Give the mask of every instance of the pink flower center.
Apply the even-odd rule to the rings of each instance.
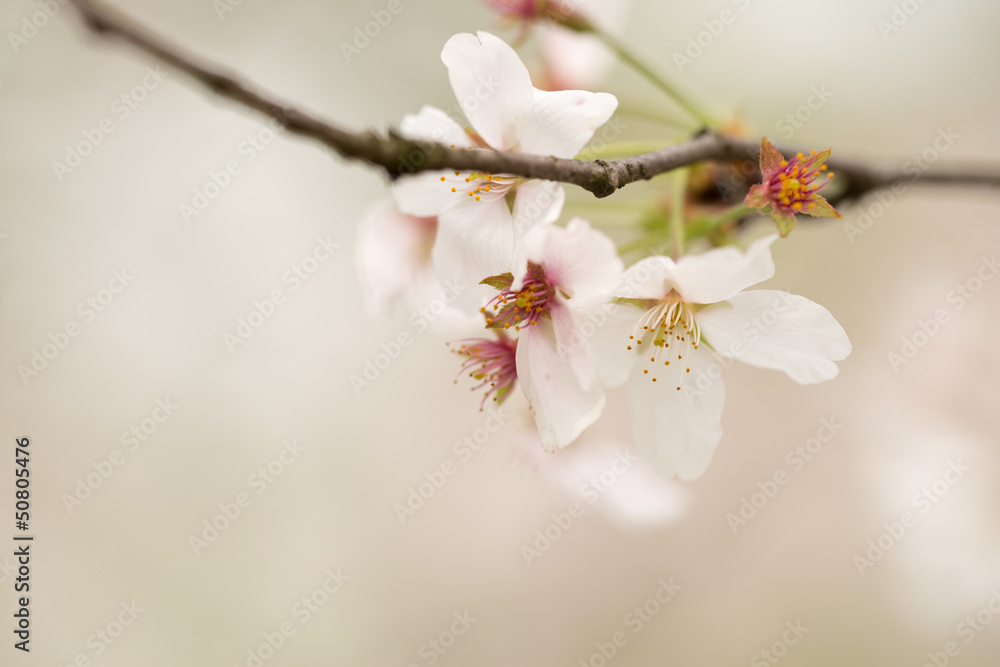
[[[498,340],[480,339],[469,339],[448,343],[459,347],[450,351],[465,358],[458,376],[465,374],[479,382],[470,391],[476,391],[486,388],[480,408],[482,410],[488,398],[499,404],[505,400],[517,380],[516,363],[516,354],[517,340],[508,339],[505,335],[501,334]]]
[[[826,172],[828,168],[825,164],[817,168],[813,166],[811,160],[803,161],[804,155],[799,152],[795,158],[781,161],[781,169],[772,176],[769,182],[769,190],[775,207],[786,213],[805,210],[811,210],[815,208],[816,193],[824,187],[833,177],[833,173],[828,173],[820,185],[815,183],[821,172]]]
[[[700,330],[691,305],[684,301],[673,291],[666,299],[644,313],[633,331],[627,349],[632,351],[633,345],[641,351],[641,346],[649,336],[648,363],[644,362],[644,374],[651,376],[652,382],[658,382],[657,371],[670,372],[665,368],[674,365],[671,377],[680,378],[684,376],[677,368],[684,367],[684,373],[690,373],[690,367],[684,363],[684,358],[697,349],[700,342]],[[681,388],[678,378],[677,391]]]
[[[544,14],[546,7],[549,3],[548,0],[486,0],[486,4],[494,11],[506,18],[513,19],[529,20],[540,17]]]
[[[480,311],[485,314],[487,323],[492,329],[501,326],[505,329],[513,327],[518,328],[533,325],[547,312],[551,300],[554,296],[553,287],[546,281],[542,267],[535,265],[529,265],[529,270],[525,277],[525,281],[519,290],[504,289],[485,306]]]

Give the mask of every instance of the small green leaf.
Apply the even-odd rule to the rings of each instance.
[[[617,297],[613,299],[613,303],[621,305],[630,305],[646,310],[652,307],[656,301],[651,299],[628,298],[624,297]]]
[[[490,286],[498,290],[505,290],[509,288],[513,281],[513,276],[510,272],[485,278],[479,283]]]
[[[796,227],[796,217],[790,214],[784,215],[773,211],[771,218],[776,224],[778,228],[780,236],[784,238]]]

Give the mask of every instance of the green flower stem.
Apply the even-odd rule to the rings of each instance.
[[[684,251],[685,230],[684,211],[689,169],[685,168],[677,171],[674,176],[670,220],[670,226],[672,242],[672,252],[674,259],[678,260]]]
[[[659,230],[655,232],[626,243],[620,245],[617,249],[619,255],[623,255],[640,250],[647,250],[653,246],[663,243],[670,240],[670,230]]]
[[[716,124],[710,115],[689,99],[676,88],[654,72],[641,61],[631,54],[627,48],[618,40],[609,34],[590,25],[590,32],[600,39],[626,63],[672,99],[707,128],[715,128]]]
[[[634,155],[655,151],[664,147],[664,142],[619,142],[606,145],[601,149],[583,152],[575,157],[578,159],[590,160],[617,155],[630,157]]]
[[[643,217],[650,212],[652,206],[648,203],[634,202],[613,202],[603,206],[604,200],[582,200],[578,201],[567,199],[564,210],[589,214],[596,216],[614,216],[613,220],[601,222],[591,221],[602,226],[623,228],[636,227],[637,223],[635,219]]]
[[[619,104],[617,111],[621,114],[656,123],[673,128],[679,129],[688,134],[693,133],[697,128],[695,124],[688,120],[662,113],[639,108],[629,105]]]
[[[706,230],[710,232],[715,230],[727,222],[749,216],[757,212],[757,210],[744,205],[740,204],[714,218],[708,219],[705,223]]]

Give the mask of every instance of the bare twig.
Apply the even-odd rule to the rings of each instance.
[[[343,157],[361,160],[381,168],[392,178],[428,170],[457,169],[544,179],[577,185],[600,197],[606,197],[625,185],[703,161],[731,161],[755,159],[759,152],[759,143],[740,140],[713,132],[705,132],[685,142],[633,157],[607,162],[601,160],[589,161],[486,150],[461,150],[435,143],[407,139],[390,130],[385,137],[371,131],[359,132],[347,131],[259,92],[214,65],[203,62],[119,13],[90,0],[71,0],[91,30],[100,35],[121,40],[189,75],[216,94],[258,111],[278,121],[290,132],[314,139],[330,147]],[[847,184],[835,198],[840,201],[854,199],[874,190],[915,179],[899,169],[879,168],[848,160],[830,159],[827,163]],[[931,170],[919,175],[920,184],[965,185],[1000,187],[1000,168],[991,168]]]

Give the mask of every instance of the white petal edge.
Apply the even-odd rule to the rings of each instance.
[[[624,268],[614,243],[607,235],[591,227],[588,221],[574,217],[565,227],[541,226],[530,229],[522,240],[528,261],[544,266],[547,281],[558,287],[570,297],[568,301],[571,307],[585,307],[604,297],[609,297]]]
[[[449,78],[460,107],[477,133],[494,149],[504,151],[514,148],[516,143],[515,120],[529,111],[534,101],[534,91],[528,71],[514,50],[501,39],[489,33],[480,31],[477,35],[465,33],[455,35],[448,40],[441,54],[442,60],[449,70]]]
[[[573,371],[582,389],[587,390],[599,382],[595,360],[591,352],[589,336],[585,335],[591,330],[584,326],[585,322],[578,319],[577,315],[560,295],[556,297],[549,310],[558,349],[565,359],[567,366]]]
[[[441,180],[455,174],[451,171],[430,171],[400,178],[392,184],[391,192],[400,210],[408,214],[421,217],[437,216],[446,210],[453,208],[459,199]]]
[[[778,235],[769,235],[752,243],[744,254],[735,248],[717,248],[698,255],[687,255],[681,258],[667,278],[687,302],[707,304],[723,301],[746,288],[772,277],[775,270],[769,247]]]
[[[438,232],[432,254],[433,263],[438,276],[443,283],[457,286],[462,290],[455,303],[458,309],[471,313],[478,310],[483,304],[483,297],[495,294],[495,290],[478,284],[485,278],[508,271],[512,256],[513,235],[510,212],[505,201],[501,200],[474,202],[467,200],[439,216]]]
[[[645,311],[630,304],[609,303],[583,309],[577,314],[577,321],[581,323],[581,332],[585,333],[595,360],[601,382],[608,387],[619,386],[627,381],[634,366],[639,360],[638,347],[633,345],[633,350],[627,349],[631,342],[629,338]]]
[[[614,291],[615,296],[640,299],[663,299],[670,290],[669,278],[673,275],[676,265],[671,258],[663,256],[651,256],[641,260],[626,269]]]
[[[844,330],[828,310],[804,297],[774,290],[754,290],[736,294],[726,302],[710,306],[696,315],[703,338],[718,352],[757,367],[783,371],[799,384],[813,384],[831,379],[839,373],[836,361],[844,359],[851,353],[852,346]]]
[[[461,125],[443,111],[435,107],[426,105],[416,114],[408,114],[404,116],[400,126],[400,131],[403,136],[410,139],[431,141],[448,145],[453,145],[457,148],[467,148],[471,142],[471,138],[464,130]]]
[[[590,141],[596,130],[608,121],[618,106],[616,97],[607,93],[594,93],[580,90],[544,91],[534,89],[534,104],[528,113],[521,116],[517,121],[517,135],[520,152],[564,158],[573,158]],[[608,136],[605,141],[615,141],[617,137]]]
[[[591,88],[601,81],[614,62],[614,57],[605,44],[592,35],[573,32],[561,26],[539,23],[537,27],[538,33],[538,48],[547,72],[549,83],[558,88]]]
[[[518,380],[533,415],[543,447],[548,451],[555,451],[572,443],[582,432],[599,418],[605,406],[605,397],[602,386],[596,383],[588,389],[582,388],[564,356],[559,352],[551,320],[543,318],[520,334],[516,356]]]
[[[514,277],[513,289],[519,289],[527,268],[526,250],[522,243],[523,236],[534,227],[548,225],[558,219],[565,201],[565,189],[561,183],[543,180],[531,179],[517,185],[512,212],[515,242],[514,254],[510,270]]]
[[[629,381],[629,392],[633,430],[633,440],[637,448],[650,462],[661,477],[669,478],[675,475],[683,480],[692,480],[702,476],[710,463],[722,434],[721,417],[725,401],[724,382],[719,369],[710,370],[715,363],[709,352],[699,349],[688,355],[687,363],[692,372],[678,381],[678,374],[684,374],[680,364],[673,364],[671,373],[662,372],[658,382],[652,382],[649,375],[643,374],[643,364],[637,364],[633,367]],[[680,383],[680,392],[675,388]]]
[[[403,213],[389,200],[371,207],[359,224],[357,247],[357,262],[367,309],[371,316],[383,318],[388,317],[394,305],[411,289],[420,294],[438,286],[426,250],[434,240],[436,223],[432,220],[420,219]]]

